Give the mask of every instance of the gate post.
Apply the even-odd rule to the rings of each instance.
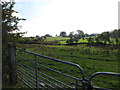
[[[15,46],[11,44],[9,45],[8,46],[8,58],[9,62],[8,60],[9,64],[9,75],[10,83],[12,84],[16,84],[17,82],[16,69],[16,53]]]

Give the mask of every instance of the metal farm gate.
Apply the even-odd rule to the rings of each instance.
[[[92,79],[97,75],[104,75],[113,76],[117,77],[120,76],[120,73],[116,73],[102,72],[97,72],[93,74],[87,79],[85,78],[85,74],[82,68],[77,64],[69,62],[56,59],[42,55],[26,51],[27,50],[24,50],[16,48],[16,60],[17,74],[17,78],[25,84],[30,88],[43,89],[62,89],[68,89],[85,90],[97,89],[102,90],[109,90],[106,88],[102,88],[93,86],[92,83]],[[77,72],[77,76],[74,75],[75,71]]]

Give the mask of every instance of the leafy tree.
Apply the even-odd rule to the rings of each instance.
[[[89,33],[88,35],[86,32],[85,37],[89,37]]]
[[[37,38],[40,36],[36,35],[36,39]]]
[[[73,39],[74,33],[75,32],[70,32],[70,34],[68,36],[71,38],[69,39]]]
[[[63,32],[60,32],[60,36],[65,37],[67,36],[67,33],[65,31],[61,31]]]
[[[75,39],[70,38],[72,39],[69,39],[65,42],[68,44],[73,44],[74,40]]]
[[[97,36],[99,34],[95,33],[91,33],[93,34],[88,35],[92,37],[93,36]]]
[[[97,36],[95,39],[97,46],[99,43],[99,38]]]
[[[46,34],[45,37],[53,37],[49,34]]]
[[[115,38],[116,45],[120,44],[119,43],[119,42],[118,38]]]
[[[78,37],[81,38],[85,36],[83,31],[81,30],[77,30],[78,34]]]
[[[88,39],[88,43],[89,45],[93,45],[94,39],[90,37]]]
[[[46,39],[46,37],[44,36],[40,37],[39,36],[36,40],[40,43],[44,43]]]
[[[18,25],[19,21],[24,20],[25,20],[25,19],[17,17],[18,16],[13,16],[13,13],[18,13],[17,11],[13,10],[13,8],[15,4],[15,2],[5,2],[5,1],[1,3],[2,5],[2,41],[3,39],[2,44],[2,55],[3,61],[2,63],[3,67],[2,65],[3,72],[3,76],[2,74],[3,78],[3,84],[2,84],[4,88],[6,86],[7,82],[10,82],[10,74],[9,74],[11,70],[10,69],[9,62],[9,58],[7,58],[7,48],[8,44],[12,43],[12,44],[16,45],[17,43],[18,38],[21,37],[22,33],[23,34],[22,32],[18,33],[13,33],[13,31],[17,31],[15,32],[19,31],[19,27]]]
[[[70,32],[69,37],[71,38],[67,40],[66,43],[71,44],[73,44],[74,41],[77,43],[79,40],[80,39],[77,33],[75,35],[74,32]]]
[[[113,43],[115,41],[117,45],[119,43],[119,39],[117,38],[120,38],[120,29],[117,30],[117,29],[114,30],[110,32],[110,37],[113,38]]]
[[[98,36],[99,39],[104,41],[104,43],[105,45],[107,41],[110,41],[110,36],[109,32],[104,32],[99,35]]]
[[[116,30],[111,31],[110,33],[110,37],[115,38],[116,38],[120,37],[119,35],[120,31],[119,33],[120,30],[114,29]]]
[[[67,40],[66,43],[69,44],[73,44],[74,40],[74,36],[73,33],[75,32],[70,32],[70,34],[68,36],[71,38]]]
[[[118,38],[120,38],[120,29],[118,29]]]
[[[45,41],[47,39],[46,36],[42,36],[42,37]]]
[[[21,36],[21,34],[24,34],[22,32],[18,33],[11,33],[14,31],[19,31],[19,26],[18,25],[19,21],[24,20],[25,20],[25,19],[17,17],[18,16],[13,16],[13,13],[19,13],[17,11],[13,10],[13,8],[15,4],[15,2],[10,2],[12,3],[8,2],[2,2],[2,28],[3,28],[2,32],[3,36],[3,41],[4,39],[3,43],[4,45],[4,41],[6,45],[6,43],[11,43],[11,42],[15,44],[16,44],[17,39],[15,38]],[[6,40],[7,42],[5,42]]]
[[[79,37],[76,33],[74,36],[74,41],[77,43],[79,41]]]

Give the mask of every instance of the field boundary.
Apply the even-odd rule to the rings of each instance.
[[[49,88],[47,87],[52,88],[69,88],[76,89],[80,88],[85,89],[91,89],[89,88],[94,89],[92,88],[97,89],[105,89],[107,90],[107,88],[102,88],[93,86],[91,82],[92,79],[97,75],[107,75],[118,76],[116,77],[120,76],[120,73],[103,72],[97,72],[93,74],[88,78],[90,79],[86,79],[85,77],[84,70],[77,64],[65,61],[64,61],[57,59],[53,58],[38,54],[32,52],[28,52],[28,51],[22,49],[16,48],[16,51],[21,51],[19,52],[27,53],[31,55],[32,55],[36,56],[34,57],[34,61],[30,61],[30,60],[26,58],[16,54],[16,58],[17,57],[23,58],[22,59],[34,64],[35,64],[36,67],[34,68],[28,66],[19,62],[20,61],[16,59],[16,61],[17,69],[20,68],[21,68],[21,70],[17,70],[17,74],[17,77],[25,83],[28,87],[33,88]],[[39,63],[37,63],[37,57],[41,57],[49,59],[56,62],[60,62],[66,64],[70,64],[68,65],[75,66],[77,68],[79,68],[80,72],[80,73],[82,76],[82,78],[77,78],[66,74],[59,71],[54,70],[50,68]],[[75,86],[73,87],[71,87],[71,86],[57,80],[39,71],[38,68],[39,65],[44,67],[45,68],[54,72],[56,72],[60,74],[65,75],[67,77],[68,77],[72,78],[76,80],[76,82],[72,82],[71,85]],[[48,80],[45,78],[40,76],[39,73],[46,77],[47,77],[58,83],[63,85],[64,87],[61,86],[56,84],[56,83],[51,82],[48,78]],[[28,74],[21,71],[22,70],[26,70],[30,72],[31,73],[28,73]],[[30,80],[30,77],[33,77],[35,78],[32,80]],[[31,83],[34,83],[34,85],[31,85]],[[47,84],[45,81],[49,82]],[[52,85],[48,84],[49,83],[53,84]],[[41,79],[37,78],[40,77],[41,77]],[[77,83],[80,82],[81,82],[81,84]],[[32,75],[31,76],[28,75],[30,74]],[[32,74],[36,75],[34,76]],[[25,78],[24,79],[24,80],[21,79]],[[22,75],[23,74],[25,75]],[[41,80],[42,79],[44,80]]]

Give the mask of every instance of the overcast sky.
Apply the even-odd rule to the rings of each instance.
[[[51,34],[49,35],[55,36],[56,34],[59,35],[61,31],[66,31],[68,35],[71,31],[82,30],[84,31],[84,33],[92,34],[90,33],[100,33],[104,31],[110,31],[118,28],[118,1],[120,0],[15,0],[16,2],[15,8],[19,13],[19,15],[17,16],[23,17],[28,20],[21,22],[22,27],[21,30],[22,31],[27,31],[27,34],[24,36],[34,36],[38,35],[41,36],[47,34]]]

